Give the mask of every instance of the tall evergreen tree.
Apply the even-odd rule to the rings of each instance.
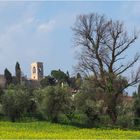
[[[7,86],[12,83],[12,75],[8,69],[6,68],[4,71],[4,76],[6,81],[5,85],[6,83],[6,87]]]
[[[21,82],[21,71],[20,64],[17,62],[15,66],[15,72],[17,84],[20,84]]]

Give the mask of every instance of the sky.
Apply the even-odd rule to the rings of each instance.
[[[19,62],[22,70],[24,74],[30,77],[30,64],[36,61],[40,61],[44,63],[44,71],[45,75],[50,74],[51,70],[56,70],[60,69],[65,72],[68,70],[71,75],[74,73],[73,66],[77,65],[76,54],[76,47],[74,47],[73,38],[73,33],[72,28],[75,22],[77,15],[84,14],[97,13],[101,15],[104,14],[105,16],[114,20],[118,20],[123,21],[130,35],[134,29],[140,30],[140,3],[138,0],[137,2],[125,1],[124,2],[120,1],[113,2],[113,1],[75,1],[36,1],[32,2],[26,1],[9,1],[4,2],[0,1],[0,64],[0,73],[3,74],[5,68],[8,68],[14,76],[15,65],[17,61]],[[128,61],[132,59],[136,52],[140,52],[140,39],[138,39],[132,48],[126,54]]]

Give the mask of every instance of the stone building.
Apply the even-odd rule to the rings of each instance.
[[[41,62],[35,62],[31,64],[31,80],[35,80],[39,81],[43,79],[43,63]]]
[[[43,78],[44,76],[43,67],[43,63],[41,62],[35,62],[31,64],[31,79],[29,81],[31,87],[33,88],[37,88],[41,86],[40,83],[40,82]]]

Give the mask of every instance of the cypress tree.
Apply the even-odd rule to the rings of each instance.
[[[17,84],[20,84],[21,82],[21,71],[20,64],[17,62],[15,66],[15,73]]]
[[[10,85],[12,82],[12,75],[8,69],[6,68],[4,71],[4,76],[6,81],[5,85],[6,83],[6,86]]]

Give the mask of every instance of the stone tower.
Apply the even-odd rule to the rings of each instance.
[[[43,63],[41,62],[35,62],[31,64],[31,80],[35,80],[39,81],[43,79]]]

